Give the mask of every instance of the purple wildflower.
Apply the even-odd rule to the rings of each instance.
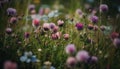
[[[108,6],[105,4],[101,4],[99,8],[100,10],[100,12],[104,12],[108,11]]]
[[[55,40],[59,38],[58,37],[56,34],[52,34],[51,37],[54,41]]]
[[[76,50],[75,45],[73,44],[68,44],[65,49],[67,54],[74,54]]]
[[[115,38],[113,41],[113,43],[116,47],[120,46],[120,39],[119,38]]]
[[[64,22],[63,20],[59,20],[57,21],[58,25],[59,26],[63,26]]]
[[[79,51],[76,56],[76,59],[81,62],[86,62],[90,56],[89,55],[87,51],[83,50],[81,51]]]
[[[70,68],[75,66],[77,62],[75,58],[73,57],[69,57],[66,62],[67,66],[70,67]]]
[[[78,30],[82,30],[84,25],[82,23],[78,23],[75,25]]]
[[[32,4],[28,6],[29,11],[31,11],[35,9],[35,5]]]
[[[11,34],[12,33],[12,29],[10,28],[6,28],[6,32],[7,34]]]
[[[76,12],[77,16],[78,14],[81,19],[84,15],[84,14],[81,9],[77,9]]]
[[[58,32],[59,28],[60,27],[56,26],[52,29],[53,34],[54,33]]]
[[[42,15],[44,14],[44,8],[40,8],[39,10],[39,14]]]
[[[61,32],[56,32],[55,34],[54,32],[51,36],[52,39],[55,40],[60,38],[61,36]]]
[[[25,35],[24,33],[25,38],[29,38],[30,34],[29,32],[25,32]]]
[[[69,34],[64,34],[64,39],[67,40],[69,39]]]
[[[92,56],[92,60],[93,62],[97,62],[98,60],[99,59],[95,56]]]
[[[91,16],[91,18],[90,19],[92,23],[97,23],[98,21],[98,17],[96,16]]]
[[[44,23],[43,26],[44,30],[47,31],[51,28],[50,27],[49,23]]]
[[[77,9],[76,12],[76,14],[82,15],[83,13],[81,9]]]
[[[11,16],[15,16],[16,14],[16,9],[12,8],[8,8],[7,10],[7,14]]]
[[[10,23],[14,24],[15,23],[16,23],[18,19],[15,17],[11,17],[10,19]]]
[[[89,57],[89,60],[88,58],[87,63],[96,63],[98,60],[99,59],[95,56],[91,56],[93,57]]]
[[[56,25],[54,24],[56,23],[50,23],[49,25],[51,29],[54,29]]]
[[[112,39],[118,38],[119,37],[119,33],[116,32],[112,32],[110,36],[111,36]]]

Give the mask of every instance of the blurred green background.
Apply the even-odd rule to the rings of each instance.
[[[94,0],[94,2],[91,1],[93,0],[40,0],[40,3],[38,4],[34,3],[34,1],[32,0],[8,0],[9,2],[2,4],[1,3],[0,12],[0,61],[2,61],[9,58],[10,60],[9,56],[11,56],[11,54],[7,54],[7,53],[3,48],[5,36],[4,37],[5,33],[5,30],[8,24],[8,20],[9,16],[7,16],[6,9],[10,7],[16,8],[18,15],[24,15],[26,12],[28,6],[28,2],[31,1],[32,4],[36,4],[36,5],[38,8],[39,10],[39,6],[42,6],[40,5],[45,4],[51,6],[55,3],[61,4],[64,5],[65,9],[61,11],[65,11],[63,12],[68,13],[76,12],[74,11],[78,8],[80,8],[84,9],[84,6],[82,6],[86,3],[88,3],[92,5],[93,7],[98,6],[101,4],[99,3],[104,3],[108,5],[109,7],[109,12],[106,14],[104,15],[106,15],[112,19],[111,22],[112,25],[116,27],[115,30],[115,31],[120,32],[120,11],[118,10],[120,5],[120,0]],[[16,55],[15,51],[14,53],[13,51],[13,55]],[[6,53],[6,57],[5,55]],[[2,60],[1,58],[2,56]],[[11,58],[13,58],[12,56]],[[14,26],[13,27],[14,29]]]

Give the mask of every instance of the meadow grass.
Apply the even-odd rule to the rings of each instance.
[[[10,3],[9,3],[3,7],[1,16],[3,16],[0,20],[1,21],[0,26],[4,28],[0,28],[3,29],[10,26],[13,30],[15,35],[16,36],[12,37],[8,35],[4,32],[6,30],[1,30],[4,31],[0,34],[4,34],[2,40],[3,44],[1,44],[0,50],[8,54],[5,55],[1,58],[5,58],[3,57],[6,56],[6,58],[10,59],[10,58],[15,60],[20,64],[20,68],[23,69],[41,69],[44,64],[42,64],[46,61],[48,61],[52,62],[52,66],[53,66],[57,69],[67,69],[66,66],[66,62],[67,58],[71,55],[67,55],[65,52],[65,49],[66,45],[71,44],[75,44],[77,51],[82,50],[86,50],[91,54],[89,55],[94,55],[98,57],[98,62],[94,64],[91,64],[81,63],[77,65],[81,69],[119,69],[120,67],[120,62],[119,57],[120,59],[120,53],[119,49],[115,48],[110,38],[110,34],[105,34],[98,28],[98,31],[90,31],[87,27],[88,24],[91,23],[88,19],[87,21],[87,15],[89,15],[88,11],[86,11],[83,5],[84,4],[84,0],[68,0],[64,1],[57,0],[60,2],[58,3],[63,3],[65,6],[65,8],[61,10],[62,14],[60,16],[51,18],[47,21],[50,22],[52,22],[57,24],[57,20],[61,19],[64,20],[65,23],[63,27],[60,27],[60,32],[63,34],[68,33],[70,36],[71,37],[67,40],[64,39],[63,36],[59,39],[57,40],[50,39],[51,33],[50,31],[44,33],[46,34],[42,35],[40,34],[42,33],[37,34],[38,35],[36,39],[35,36],[37,35],[34,33],[34,29],[32,26],[32,21],[30,20],[24,19],[13,25],[9,25],[8,21],[9,17],[5,14],[5,10],[9,7],[14,7],[17,11],[18,15],[24,15],[24,17],[29,15],[29,12],[27,6],[31,3],[33,3],[33,1],[29,0],[23,0],[25,1],[19,0],[14,0]],[[19,57],[26,51],[32,51],[37,57],[40,61],[41,62],[35,63],[28,63],[30,64],[20,62]],[[111,26],[112,24],[108,23],[110,22],[107,18],[108,15],[99,13],[96,14],[100,17],[99,18],[98,26],[99,28],[102,24],[103,25]],[[80,8],[87,14],[84,18],[80,19],[78,15],[75,14],[75,10],[78,8]],[[75,27],[76,22],[80,22],[84,24],[84,29],[80,31],[78,31]],[[41,5],[45,3],[45,4],[49,3],[50,7],[53,5],[56,0],[54,1],[47,2],[41,1],[40,4],[36,4],[37,8],[35,9],[38,10]],[[30,32],[30,36],[29,41],[25,41],[24,36],[24,32],[29,32]],[[92,38],[93,41],[94,39],[94,43],[88,43],[87,40],[88,38]],[[119,31],[119,26],[118,22],[120,22],[119,19],[116,23],[118,26],[115,25],[117,30]],[[70,18],[68,19],[65,18],[66,13],[67,14],[69,14]],[[102,3],[102,1],[96,1],[97,6],[98,5]],[[27,27],[25,26],[29,26],[27,30],[23,31],[23,27]],[[40,25],[41,27],[44,22],[44,21],[42,21],[41,20]],[[18,44],[17,41],[20,41],[21,43],[22,44]],[[40,52],[39,53],[38,49],[39,49],[43,50]],[[6,46],[10,46],[10,48],[6,48]],[[71,21],[71,19],[74,19],[74,21]],[[113,26],[113,30],[111,31],[114,31],[114,26]],[[76,67],[75,69],[80,69]]]

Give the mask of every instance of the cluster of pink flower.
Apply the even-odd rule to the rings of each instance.
[[[5,61],[3,65],[3,69],[18,69],[18,67],[17,63],[9,60],[7,61]]]
[[[116,32],[112,32],[111,36],[112,42],[113,40],[113,45],[117,48],[119,48],[120,44],[120,34]]]
[[[6,33],[10,35],[11,35],[13,31],[11,27],[11,25],[13,25],[17,24],[17,22],[21,20],[23,17],[23,15],[17,15],[17,12],[15,8],[8,8],[7,11],[7,15],[9,16],[8,23],[8,27],[6,29]]]
[[[63,26],[64,25],[64,21],[62,20],[58,20],[57,23],[59,25],[57,25],[54,23],[43,23],[43,25],[41,26],[44,32],[49,31],[51,31],[52,35],[51,33],[51,37],[54,41],[55,40],[60,38],[62,34],[63,33],[59,32],[59,28]],[[40,21],[38,19],[34,19],[32,23],[33,27],[37,28],[35,29],[39,28],[40,24]],[[65,33],[67,34],[63,34],[64,39],[67,40],[69,39],[69,34]],[[26,37],[28,37],[27,34]]]
[[[72,68],[76,67],[76,64],[80,62],[88,63],[92,63],[90,64],[95,63],[99,60],[98,59],[96,56],[90,56],[88,52],[84,50],[82,50],[78,51],[78,52],[74,58],[74,56],[76,52],[76,48],[74,44],[68,44],[65,49],[66,53],[71,56],[69,57],[68,58],[66,62],[67,66],[67,67]]]

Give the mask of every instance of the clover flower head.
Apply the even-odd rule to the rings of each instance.
[[[76,51],[75,45],[73,44],[68,44],[65,49],[66,53],[69,54],[74,54]]]
[[[79,51],[76,56],[76,59],[80,62],[86,62],[88,59],[90,57],[88,52],[84,50],[80,51]]]
[[[101,4],[99,8],[100,10],[100,12],[107,12],[108,10],[108,5],[104,4]]]

